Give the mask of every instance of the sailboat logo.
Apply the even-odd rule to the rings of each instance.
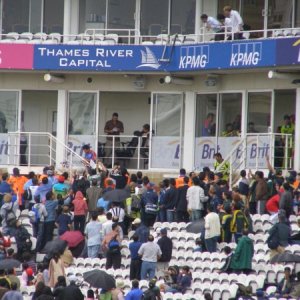
[[[141,63],[137,68],[145,67],[154,68],[152,69],[157,69],[161,66],[160,65],[154,53],[147,47],[145,47],[145,51],[143,50],[141,50],[141,57],[142,55]]]

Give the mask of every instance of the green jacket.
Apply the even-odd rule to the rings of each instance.
[[[250,238],[246,236],[242,236],[239,241],[237,245],[237,247],[233,255],[233,257],[231,261],[230,268],[236,270],[251,269],[252,267],[252,259],[254,252],[253,242]]]

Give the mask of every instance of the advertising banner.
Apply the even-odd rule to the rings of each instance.
[[[286,39],[278,39],[276,42],[276,65],[296,65],[300,64],[300,38],[288,38]]]
[[[62,70],[85,71],[118,72],[122,71],[165,72],[171,72],[228,69],[251,68],[271,66],[275,65],[275,55],[276,43],[273,39],[263,41],[238,41],[223,43],[196,44],[190,45],[167,46],[164,53],[165,46],[157,45],[138,46],[132,45],[100,46],[86,45],[35,45],[34,52],[34,69],[39,70]]]
[[[178,169],[180,166],[180,141],[179,137],[174,137],[164,136],[160,137],[155,135],[152,139],[152,151],[151,164],[151,168],[155,168]]]
[[[200,170],[204,167],[214,168],[214,154],[218,152],[222,154],[224,159],[240,142],[242,140],[238,137],[200,137],[196,138],[195,149],[195,169]],[[239,168],[255,169],[256,168],[266,168],[266,156],[270,154],[271,141],[268,135],[264,136],[259,136],[258,138],[255,136],[251,137],[247,137],[247,147],[248,148],[244,149],[244,144],[241,144],[237,149],[233,155],[233,163],[239,166]]]
[[[33,69],[33,45],[21,44],[0,44],[0,69]]]

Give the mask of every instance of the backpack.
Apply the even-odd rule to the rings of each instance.
[[[23,195],[23,199],[26,200],[32,200],[32,192],[30,188],[29,188],[26,190],[25,191]]]
[[[112,238],[108,244],[108,248],[109,252],[115,254],[120,253],[120,243],[116,240],[118,239],[114,238],[113,239]]]
[[[151,289],[146,290],[143,294],[142,297],[143,300],[154,300],[158,299],[156,297],[156,293]]]
[[[141,201],[140,197],[134,194],[132,194],[131,197],[131,210],[135,212],[139,212],[141,209]]]
[[[31,222],[34,223],[39,223],[40,219],[39,206],[38,204],[37,207],[33,206],[31,212],[29,212],[29,217]]]
[[[6,215],[5,217],[6,223],[8,227],[12,227],[15,226],[16,222],[16,215],[13,209],[13,205],[15,204],[12,203],[10,208],[6,210]]]

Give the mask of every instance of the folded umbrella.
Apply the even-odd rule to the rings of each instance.
[[[63,253],[68,245],[69,244],[65,241],[58,238],[57,239],[47,242],[47,243],[42,251],[42,253],[51,254],[49,253],[59,252],[60,254],[64,254]]]
[[[272,263],[296,263],[300,262],[300,256],[298,255],[296,255],[286,251],[286,252],[279,254],[275,255],[270,261]]]
[[[130,191],[127,190],[129,189],[115,189],[113,190],[108,192],[104,194],[103,198],[108,201],[114,202],[116,203],[120,203],[124,201],[129,197],[130,197]]]
[[[21,265],[21,262],[15,259],[9,258],[8,259],[4,259],[0,261],[0,270],[8,270],[12,269],[17,268]]]
[[[61,234],[60,239],[67,242],[69,247],[69,248],[73,248],[77,246],[85,239],[81,232],[79,231],[67,231],[62,235]]]
[[[85,281],[95,288],[100,288],[105,290],[109,290],[114,288],[116,287],[116,283],[114,277],[108,274],[104,271],[100,270],[96,269],[98,270],[94,270],[83,273],[83,275],[84,281]]]

